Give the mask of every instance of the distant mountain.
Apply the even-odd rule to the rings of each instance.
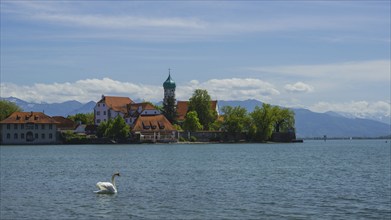
[[[331,112],[326,112],[330,114],[335,114],[343,117],[350,118],[370,119],[373,120],[381,122],[388,124],[391,124],[391,116],[387,116],[378,114],[355,114],[344,112],[333,112],[329,111]]]
[[[74,115],[78,113],[92,113],[94,112],[94,108],[96,104],[96,102],[92,101],[89,102],[84,104],[81,107],[74,110],[68,113],[67,115]]]
[[[346,117],[340,113],[332,112],[320,113],[316,113],[306,109],[292,109],[295,113],[296,136],[301,138],[314,137],[323,137],[325,134],[329,137],[376,137],[391,135],[391,125],[370,119],[350,118]],[[255,100],[247,100],[243,101],[219,101],[220,112],[223,106],[240,106],[246,108],[248,112],[252,112],[256,106],[261,106],[262,102]]]
[[[6,100],[14,103],[20,107],[23,111],[28,112],[32,111],[37,112],[43,112],[48,115],[51,116],[62,116],[66,117],[69,115],[73,115],[77,113],[86,113],[93,112],[93,109],[96,103],[92,101],[85,104],[81,103],[77,101],[68,101],[61,103],[30,103],[20,99],[14,97],[10,97],[8,98],[1,98],[2,100]]]
[[[351,118],[347,118],[341,115],[331,115],[328,113],[316,113],[306,109],[292,109],[295,113],[295,123],[297,135],[299,137],[321,137],[326,134],[329,137],[376,137],[390,135],[391,133],[391,125],[376,121],[368,119]]]
[[[329,137],[372,137],[389,136],[391,133],[391,125],[370,119],[364,119],[348,117],[338,112],[316,113],[306,109],[292,109],[295,113],[295,122],[297,137],[301,138],[322,137],[326,135]],[[40,112],[44,111],[48,116],[64,116],[73,115],[79,113],[88,113],[93,112],[93,109],[96,103],[92,101],[84,104],[77,101],[69,101],[61,103],[54,103],[50,104],[46,103],[31,103],[12,97],[8,98],[1,98],[13,102],[23,109],[23,111],[35,111]],[[218,101],[220,111],[223,106],[241,106],[247,109],[248,112],[252,112],[256,106],[262,106],[262,102],[252,99],[242,101]]]

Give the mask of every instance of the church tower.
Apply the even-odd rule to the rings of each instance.
[[[169,75],[167,79],[163,84],[164,90],[164,95],[163,104],[168,105],[169,99],[174,100],[174,104],[176,102],[175,97],[175,93],[176,85],[174,81],[172,79],[170,75],[170,68],[169,71]]]

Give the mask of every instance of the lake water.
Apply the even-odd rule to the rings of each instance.
[[[380,140],[349,140],[309,141],[293,144],[186,144],[126,145],[72,145],[42,146],[0,146],[1,192],[0,219],[391,219],[391,150],[390,141]],[[100,181],[109,181],[114,171],[119,171],[122,175],[116,179],[118,190],[117,195],[107,195],[95,194],[96,183]]]

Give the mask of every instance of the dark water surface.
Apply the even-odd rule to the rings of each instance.
[[[343,141],[307,141],[295,144],[218,144],[186,145],[177,144],[165,145],[96,145],[52,146],[0,146],[1,192],[0,219],[248,219],[391,219],[391,145],[383,140],[347,140]],[[100,181],[109,181],[114,171],[119,171],[122,175],[117,179],[118,195],[101,195],[93,193],[97,189],[95,184]]]

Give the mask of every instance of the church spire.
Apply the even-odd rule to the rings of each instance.
[[[170,74],[171,69],[169,67],[168,72],[169,70],[169,75],[165,82],[163,83],[164,93],[164,98],[163,103],[168,104],[168,99],[173,99],[175,104],[175,93],[176,85],[172,78],[171,77],[171,72]]]
[[[176,85],[174,81],[173,81],[171,77],[170,72],[171,69],[169,67],[168,71],[169,69],[169,75],[165,82],[163,84],[164,89],[174,89],[175,91]]]

